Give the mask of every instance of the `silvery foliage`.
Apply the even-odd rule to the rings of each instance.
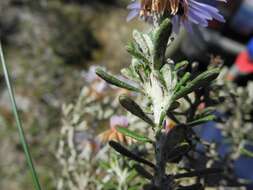
[[[113,96],[111,93],[112,89],[108,85],[101,95],[94,93],[94,85],[102,86],[96,81],[83,87],[80,94],[75,103],[65,104],[62,107],[62,123],[56,156],[60,167],[60,175],[57,181],[57,189],[60,190],[68,189],[75,190],[97,190],[102,189],[104,190],[112,188],[114,189],[125,190],[129,189],[129,185],[134,186],[138,189],[140,188],[140,184],[134,182],[133,178],[136,178],[136,171],[131,171],[126,167],[124,167],[124,161],[120,160],[117,155],[108,150],[108,146],[101,145],[96,137],[98,132],[97,131],[103,130],[99,128],[108,128],[105,123],[113,114],[121,113],[117,101],[114,102],[115,90]],[[131,121],[140,123],[134,117]]]
[[[165,19],[150,31],[152,32],[145,33],[133,31],[134,41],[127,46],[127,50],[132,56],[132,62],[129,67],[122,69],[122,74],[133,82],[130,83],[120,79],[103,69],[99,68],[96,70],[96,74],[111,84],[137,93],[139,97],[149,100],[144,104],[137,103],[134,99],[127,95],[120,95],[119,100],[120,104],[129,112],[138,117],[148,124],[152,130],[152,134],[150,139],[146,133],[141,134],[129,129],[118,128],[118,131],[144,144],[152,144],[154,156],[145,156],[149,159],[147,159],[128,149],[114,141],[109,142],[110,146],[123,156],[136,161],[135,170],[149,181],[143,188],[147,190],[150,189],[168,190],[181,189],[203,189],[204,185],[200,183],[203,176],[213,173],[220,172],[220,168],[209,168],[192,171],[188,166],[183,164],[188,155],[195,151],[195,146],[200,141],[193,129],[194,126],[216,119],[208,107],[199,112],[198,108],[208,95],[202,92],[212,84],[220,72],[219,68],[211,68],[201,73],[195,71],[197,69],[186,69],[191,67],[187,61],[176,63],[166,57],[166,50],[171,41],[171,31],[172,27],[169,19]],[[166,166],[176,162],[179,169],[182,168],[181,174],[169,172]],[[197,180],[191,185],[182,185],[180,178],[186,178],[197,177]],[[168,132],[165,127],[167,119],[171,120],[177,125]]]

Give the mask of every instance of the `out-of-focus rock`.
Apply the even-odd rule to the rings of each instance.
[[[16,33],[18,29],[18,26],[19,24],[17,15],[14,10],[9,10],[8,7],[10,7],[10,0],[5,0],[0,2],[0,38],[2,42],[2,43],[6,43],[11,39],[12,35]]]
[[[52,38],[51,43],[54,50],[57,55],[62,58],[65,62],[70,63],[83,63],[88,60],[92,59],[92,54],[95,50],[99,48],[99,44],[94,35],[90,27],[89,18],[94,13],[88,8],[81,8],[78,6],[71,5],[73,6],[59,7],[55,6],[50,9],[49,14],[51,15],[49,19],[50,28],[53,28]],[[83,14],[85,11],[86,15]]]

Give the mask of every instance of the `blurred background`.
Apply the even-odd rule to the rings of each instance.
[[[0,0],[0,36],[6,58],[15,87],[16,96],[28,142],[31,146],[31,151],[43,186],[47,189],[55,189],[55,180],[60,168],[54,153],[57,145],[61,123],[61,108],[64,103],[72,101],[77,98],[85,82],[83,75],[90,65],[101,65],[116,73],[131,60],[124,47],[130,39],[133,28],[144,30],[149,26],[137,20],[127,23],[126,18],[128,13],[126,7],[130,0],[4,0]],[[212,56],[219,56],[226,64],[232,68],[239,54],[244,51],[253,34],[253,0],[230,0],[226,5],[217,4],[228,22],[224,23],[212,22],[208,29],[194,27],[194,33],[186,34],[183,30],[179,35],[179,37],[168,50],[168,54],[178,61],[185,58],[202,63],[203,67],[209,63]],[[0,189],[16,190],[21,189],[33,189],[16,129],[9,101],[7,90],[5,86],[3,75],[1,69],[0,74],[0,145]],[[244,81],[250,79],[252,70],[242,71],[237,68],[237,72],[231,72],[234,80],[242,77]]]
[[[128,2],[123,0],[32,0],[0,0],[0,36],[6,58],[15,87],[17,101],[22,117],[28,141],[32,146],[32,152],[43,185],[47,189],[55,189],[53,179],[59,168],[54,153],[57,145],[61,116],[61,107],[64,102],[69,102],[77,98],[85,80],[82,74],[89,66],[94,64],[106,66],[116,72],[124,65],[128,64],[130,58],[125,50],[125,45],[130,38],[132,29],[145,27],[141,22],[126,23],[127,12],[126,7]],[[13,118],[8,95],[1,69],[0,114],[0,189],[33,189],[27,169]]]

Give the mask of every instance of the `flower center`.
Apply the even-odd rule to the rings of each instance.
[[[189,7],[188,0],[141,0],[141,7],[140,16],[145,16],[143,17],[150,16],[152,12],[153,13],[163,14],[166,10],[167,11],[172,15],[176,15],[177,14],[183,17],[183,18],[187,18],[186,17],[188,10]]]

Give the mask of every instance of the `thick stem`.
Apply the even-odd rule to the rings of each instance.
[[[166,135],[162,133],[159,133],[156,137],[155,152],[156,161],[156,165],[155,174],[153,180],[153,184],[157,189],[162,190],[170,190],[172,189],[171,185],[171,181],[166,174],[166,154],[165,150],[166,146]]]

